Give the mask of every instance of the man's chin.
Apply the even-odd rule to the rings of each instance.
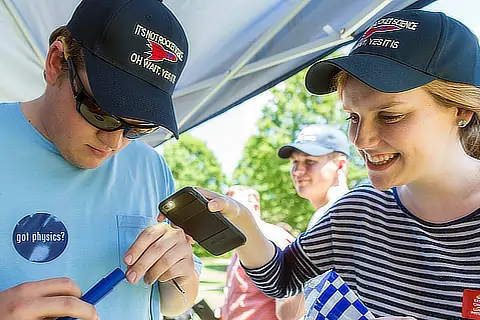
[[[95,169],[99,167],[103,162],[102,163],[94,164],[77,165],[75,166],[81,169]]]
[[[67,161],[72,165],[78,168],[83,169],[95,169],[102,165],[108,158],[103,159],[95,158],[86,158],[78,159],[72,158],[68,159],[66,158]]]
[[[308,199],[309,189],[309,188],[304,186],[302,187],[298,187],[297,185],[296,189],[298,196],[305,199]]]

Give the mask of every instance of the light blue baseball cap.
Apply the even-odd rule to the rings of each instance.
[[[349,142],[347,136],[341,130],[329,125],[310,125],[301,130],[301,131],[294,142],[283,146],[277,151],[280,158],[289,158],[291,154],[295,149],[311,156],[321,156],[333,153],[334,152],[339,152],[344,154],[348,157],[350,156],[349,147]]]

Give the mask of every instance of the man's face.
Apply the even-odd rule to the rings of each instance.
[[[123,136],[123,130],[119,130],[110,132],[102,131],[91,125],[76,111],[76,103],[68,76],[58,77],[57,83],[45,98],[45,103],[49,105],[48,114],[44,115],[45,129],[48,139],[52,141],[64,158],[74,166],[87,169],[99,167],[104,161],[124,148],[131,142]],[[80,78],[87,92],[91,95],[91,91],[86,74],[83,70],[78,70]]]
[[[306,199],[313,203],[323,202],[326,197],[328,189],[334,184],[338,170],[338,166],[332,159],[332,155],[318,156],[311,156],[295,149],[290,156],[291,168],[291,177],[298,195],[301,197]]]

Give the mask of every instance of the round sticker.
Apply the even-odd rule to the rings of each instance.
[[[51,261],[55,259],[61,255],[65,249],[68,242],[68,234],[65,225],[54,215],[47,213],[34,213],[36,214],[26,216],[18,222],[14,229],[12,238],[15,249],[21,256],[30,261],[34,262],[43,263]]]

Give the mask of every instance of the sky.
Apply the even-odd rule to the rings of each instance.
[[[252,98],[219,116],[204,123],[188,132],[195,137],[205,141],[209,149],[214,153],[221,165],[223,172],[230,178],[234,170],[243,153],[244,146],[249,138],[256,133],[256,123],[261,114],[261,110],[266,103],[271,97],[270,91],[267,91]],[[480,20],[477,18],[480,11],[480,0],[438,0],[425,8],[432,11],[440,11],[466,24],[480,39]]]

